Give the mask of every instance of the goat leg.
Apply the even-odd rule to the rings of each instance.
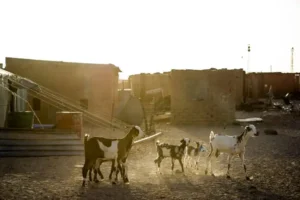
[[[174,160],[175,159],[171,158],[171,164],[172,162],[171,166],[172,174],[174,174],[174,170],[173,172],[174,168]]]
[[[89,180],[91,183],[92,179],[92,169],[90,169],[88,170],[89,176]]]
[[[199,167],[200,155],[199,155],[196,160],[195,162],[195,166],[196,170],[199,170]]]
[[[189,159],[187,152],[184,154],[184,165],[186,169],[188,166],[188,157]]]
[[[161,157],[157,157],[154,161],[154,163],[157,163],[157,172],[160,173],[161,173],[160,168],[160,166],[162,159]]]
[[[82,169],[82,174],[83,178],[82,187],[84,187],[86,183],[86,179],[88,171],[88,170],[92,168],[93,164],[94,163],[88,160],[86,160]]]
[[[97,174],[99,169],[99,167],[97,171],[97,168],[94,168],[94,178],[93,178],[95,183],[99,183],[99,180],[97,178]],[[101,172],[100,171],[100,173],[101,173]]]
[[[182,169],[182,173],[184,173],[184,166],[183,168],[182,158],[180,158],[178,159]]]
[[[97,170],[97,172],[99,175],[101,180],[105,179],[104,178],[104,177],[100,169],[100,165]]]
[[[116,179],[112,180],[112,184],[116,184],[117,182],[117,178],[118,170],[119,170],[117,166],[116,168],[116,164],[117,162],[119,166],[119,162],[116,158],[115,161],[113,163],[113,171],[115,174],[115,178]]]
[[[123,180],[125,184],[129,184],[128,174],[127,173],[128,170],[127,163],[125,162],[122,163],[123,167]]]
[[[213,170],[215,162],[216,157],[214,156],[212,156],[211,161],[211,175],[215,177],[214,172],[213,174]]]
[[[226,175],[227,179],[228,179],[232,178],[230,176],[230,171],[229,173],[231,165],[231,161],[233,156],[234,155],[230,154],[228,156],[228,165],[227,174]]]
[[[97,174],[99,174],[101,180],[103,180],[103,178],[104,178],[102,173],[100,169],[100,167],[103,161],[99,159],[98,159],[95,164],[94,167],[94,182],[97,183],[100,181],[97,179]]]
[[[206,160],[206,164],[205,175],[209,174],[208,173],[209,164],[211,164],[211,161],[212,151],[211,151]]]
[[[244,153],[246,152],[241,152],[239,155],[240,159],[241,157],[243,167],[244,167],[245,176],[246,180],[251,180],[251,179],[247,174],[247,168],[244,161]]]
[[[114,164],[115,160],[112,160],[111,171],[110,170],[109,180],[113,179],[112,178],[112,176],[114,168]]]

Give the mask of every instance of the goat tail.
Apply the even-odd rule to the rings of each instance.
[[[210,132],[209,140],[210,142],[214,139],[215,135],[213,131]]]
[[[84,145],[85,147],[88,140],[89,136],[89,134],[85,134],[84,139]]]

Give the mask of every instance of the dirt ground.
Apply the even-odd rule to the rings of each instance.
[[[99,183],[89,183],[85,189],[81,188],[82,179],[80,166],[84,161],[84,156],[62,157],[16,158],[0,158],[0,199],[123,199],[135,199],[139,200],[148,199],[248,199],[300,199],[300,123],[296,123],[297,119],[293,119],[289,116],[270,115],[264,117],[265,122],[256,125],[260,131],[260,136],[249,140],[245,157],[249,174],[255,178],[251,181],[245,181],[240,158],[233,159],[231,171],[232,179],[228,181],[225,177],[227,166],[226,155],[222,155],[216,160],[215,169],[216,177],[204,175],[206,153],[203,153],[199,170],[187,168],[185,174],[179,173],[171,174],[171,159],[164,159],[161,167],[162,175],[156,173],[156,167],[153,161],[156,156],[154,141],[134,146],[128,160],[130,185],[125,185],[121,182],[112,186],[108,179],[108,175],[110,168],[110,163],[104,163],[101,168],[106,179]],[[193,140],[201,140],[207,143],[210,130],[231,135],[243,132],[240,126],[216,127],[186,126],[175,127],[167,124],[161,124],[157,127],[165,133],[158,140],[177,144],[182,137],[189,137]],[[272,127],[278,131],[279,135],[264,135],[263,130]],[[263,113],[237,113],[241,115],[256,116],[260,117]],[[177,161],[174,168],[180,171],[180,166]]]

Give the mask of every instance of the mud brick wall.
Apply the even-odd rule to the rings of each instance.
[[[236,84],[236,106],[238,106],[243,103],[245,102],[246,88],[246,75],[244,70],[242,69],[237,69],[233,70],[235,72]]]
[[[172,70],[170,79],[171,95],[171,102],[172,124],[219,124],[232,122],[235,117],[236,80],[235,72],[232,70]]]
[[[165,96],[170,95],[170,84],[169,79],[170,81],[169,74],[167,73],[157,73],[153,74],[143,74],[131,75],[129,78],[129,83],[130,81],[132,91],[135,97],[140,98],[141,96],[140,91],[141,93],[141,88],[143,88],[146,90],[145,91],[153,89],[162,88]]]
[[[113,114],[113,106],[117,99],[118,77],[119,68],[111,64],[106,65],[98,64],[75,63],[67,62],[48,61],[12,58],[6,58],[6,70],[31,80],[61,95],[71,99],[79,104],[81,99],[88,99],[88,110],[96,115],[110,119]],[[57,109],[45,102],[41,102],[41,109],[36,112],[42,123],[55,123],[55,118]],[[29,96],[29,101],[32,105],[32,97]]]
[[[245,94],[251,98],[255,99],[262,98],[266,98],[266,94],[268,91],[271,84],[274,96],[279,98],[285,95],[286,93],[295,91],[299,91],[299,76],[295,76],[300,73],[285,73],[276,72],[272,73],[250,73],[246,75],[247,83],[246,88],[247,94]]]

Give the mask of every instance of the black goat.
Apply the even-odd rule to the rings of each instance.
[[[181,166],[182,170],[183,173],[184,171],[184,169],[182,161],[182,156],[183,158],[185,148],[189,145],[191,139],[185,138],[180,141],[181,143],[181,145],[173,145],[166,143],[161,143],[158,141],[156,141],[157,155],[158,155],[156,159],[154,161],[158,166],[158,172],[160,172],[160,165],[162,161],[165,157],[171,157],[172,163],[171,169],[173,174],[174,165],[174,161],[177,160],[178,160]]]

